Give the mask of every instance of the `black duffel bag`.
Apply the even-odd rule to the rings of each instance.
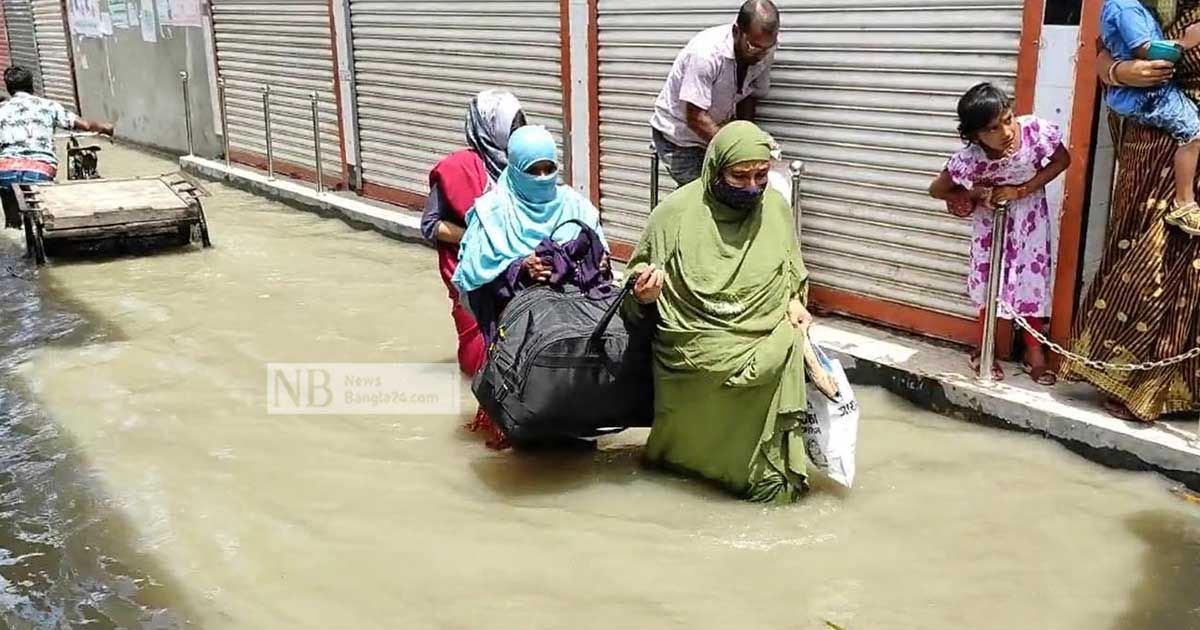
[[[481,405],[514,446],[532,445],[568,438],[591,438],[633,427],[650,427],[653,419],[653,390],[651,344],[654,322],[630,323],[617,314],[634,281],[630,279],[623,289],[596,300],[570,285],[557,288],[538,286],[517,293],[500,317],[498,338],[490,348],[483,367],[474,378],[472,390]]]

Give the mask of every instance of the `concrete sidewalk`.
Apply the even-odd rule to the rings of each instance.
[[[1095,461],[1117,468],[1157,471],[1200,492],[1200,448],[1193,442],[1199,418],[1144,425],[1116,420],[1102,411],[1100,395],[1086,384],[1061,384],[1053,388],[1038,387],[1014,365],[1005,365],[1008,377],[1003,383],[981,383],[968,373],[965,350],[841,318],[823,318],[813,329],[813,337],[844,364],[852,382],[883,387],[923,407],[969,421],[1046,436]],[[313,185],[283,178],[271,180],[262,172],[238,165],[227,169],[223,162],[188,156],[180,159],[183,170],[298,207],[341,219],[357,227],[373,229],[396,238],[420,241],[418,214],[344,193],[316,194]]]

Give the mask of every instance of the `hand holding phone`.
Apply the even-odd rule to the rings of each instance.
[[[1175,64],[1182,58],[1183,50],[1182,46],[1173,42],[1165,41],[1152,41],[1148,47],[1146,55],[1146,60],[1162,60]]]

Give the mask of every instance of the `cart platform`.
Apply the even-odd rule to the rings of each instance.
[[[181,174],[129,179],[73,181],[59,184],[17,184],[14,188],[25,231],[27,248],[39,265],[46,261],[46,243],[57,241],[95,241],[176,234],[185,244],[193,241],[193,232],[198,232],[201,245],[211,247],[206,218],[200,199],[207,194],[198,184]]]

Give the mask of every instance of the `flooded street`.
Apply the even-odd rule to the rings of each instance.
[[[820,483],[804,504],[777,510],[743,504],[697,483],[646,470],[637,464],[643,433],[631,432],[606,441],[599,452],[532,456],[491,452],[461,427],[475,410],[466,387],[460,417],[267,415],[264,370],[268,362],[453,362],[455,337],[433,252],[212,184],[206,203],[215,249],[190,248],[141,258],[52,264],[35,273],[20,256],[24,246],[12,229],[0,238],[0,617],[12,628],[90,627],[243,629],[422,628],[775,628],[869,630],[931,629],[1182,630],[1200,627],[1200,509],[1173,497],[1159,477],[1112,471],[1085,461],[1047,440],[977,427],[916,409],[883,391],[863,390],[857,487],[847,494]],[[106,145],[100,171],[110,177],[175,170],[169,161]]]

